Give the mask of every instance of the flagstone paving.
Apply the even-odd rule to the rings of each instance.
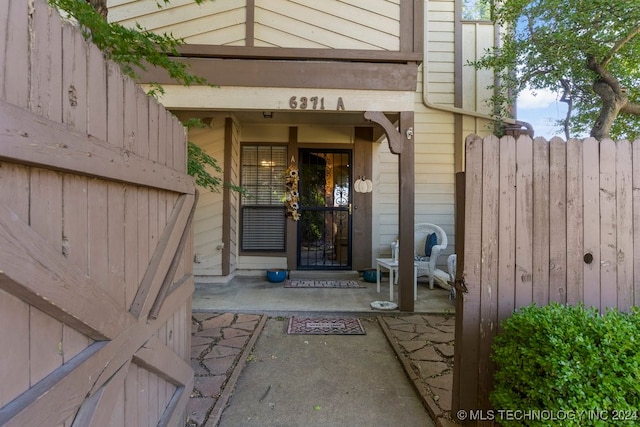
[[[412,380],[431,416],[440,425],[452,425],[450,413],[452,402],[454,338],[455,326],[455,320],[453,316],[439,315],[407,315],[405,316],[380,316],[379,321],[388,339],[404,366],[407,373]]]
[[[192,320],[191,364],[195,373],[194,386],[187,407],[187,427],[216,427],[232,388],[224,389],[233,380],[234,372],[238,374],[245,361],[248,354],[260,331],[259,329],[266,319],[264,316],[227,313],[192,313]]]
[[[194,389],[188,402],[186,427],[215,427],[218,423],[240,373],[266,321],[266,316],[228,313],[192,313],[192,334],[191,363],[195,373]],[[378,315],[378,321],[416,390],[421,396],[424,405],[437,425],[444,426],[452,425],[450,414],[453,378],[454,316],[436,315]]]

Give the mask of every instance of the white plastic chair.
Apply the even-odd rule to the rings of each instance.
[[[417,266],[417,276],[429,276],[429,288],[433,290],[437,262],[439,256],[443,250],[445,250],[448,244],[447,236],[443,229],[435,224],[427,223],[415,223],[414,242],[414,259]],[[431,233],[435,233],[437,237],[437,244],[432,247],[431,255],[427,257],[425,253],[426,240]]]

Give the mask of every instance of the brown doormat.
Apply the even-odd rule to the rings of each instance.
[[[326,335],[365,335],[366,332],[358,318],[300,318],[292,317],[289,321],[287,332],[289,334]]]
[[[348,280],[344,281],[338,280],[287,280],[284,285],[285,288],[365,288],[358,281],[354,280]]]

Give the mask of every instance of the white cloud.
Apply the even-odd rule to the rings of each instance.
[[[559,97],[557,93],[547,89],[542,89],[536,90],[526,89],[520,93],[517,99],[517,106],[518,110],[537,109],[544,109],[558,101]]]

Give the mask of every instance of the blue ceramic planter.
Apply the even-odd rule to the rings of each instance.
[[[370,282],[373,283],[377,282],[377,270],[375,269],[368,269],[363,271],[363,278],[366,282]]]
[[[284,281],[287,277],[287,270],[285,269],[270,269],[272,270],[267,270],[267,280],[272,283],[279,283]]]

